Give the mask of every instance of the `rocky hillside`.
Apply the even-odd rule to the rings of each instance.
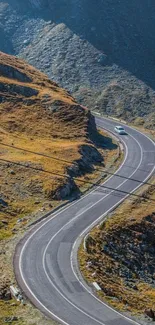
[[[98,134],[96,128],[94,118],[89,111],[80,106],[69,94],[55,83],[49,80],[48,77],[23,61],[14,57],[0,52],[0,118],[1,122],[0,129],[0,145],[1,151],[0,160],[0,169],[2,174],[1,183],[0,220],[5,219],[6,213],[8,220],[12,216],[18,217],[29,213],[35,209],[36,204],[41,207],[46,200],[48,205],[52,199],[58,200],[64,199],[76,190],[78,193],[78,186],[70,176],[78,176],[82,177],[89,172],[93,171],[94,165],[102,162],[103,157],[97,148],[95,144],[98,138]],[[0,226],[4,226],[3,222]],[[98,149],[100,145],[98,142]],[[7,233],[5,230],[5,237]]]
[[[52,1],[46,0],[30,0],[26,2],[22,0],[9,0],[0,2],[0,42],[1,50],[21,56],[29,62],[48,74],[48,76],[70,91],[81,103],[106,114],[110,114],[125,118],[131,121],[140,116],[137,122],[154,129],[155,123],[154,107],[155,93],[155,84],[154,80],[155,70],[154,60],[155,38],[152,32],[155,20],[155,8],[154,1],[139,0],[135,1],[122,0],[117,3],[113,0],[91,2],[87,0]]]
[[[115,307],[127,312],[131,312],[134,314],[145,314],[155,321],[155,210],[154,206],[155,192],[154,185],[143,190],[144,197],[152,199],[152,201],[139,198],[135,200],[131,201],[131,199],[127,201],[110,216],[101,226],[94,229],[89,235],[86,242],[87,252],[81,254],[81,268],[89,282],[97,281],[101,288],[101,297],[105,299]],[[147,320],[142,318],[146,325]]]
[[[0,55],[0,91],[1,113],[1,126],[4,126],[6,130],[22,132],[33,136],[68,139],[88,139],[92,131],[95,130],[95,124],[94,119],[88,110],[77,104],[75,100],[63,89],[59,88],[57,84],[49,80],[48,77],[22,61],[14,57],[5,54],[1,52]]]
[[[121,158],[118,147],[107,134],[99,133],[96,129],[94,118],[88,110],[78,104],[72,96],[54,82],[50,81],[46,75],[40,72],[20,59],[0,52],[0,170],[0,270],[0,325],[13,322],[20,325],[41,324],[55,324],[55,322],[47,319],[38,312],[27,302],[24,306],[11,299],[9,287],[11,284],[16,285],[12,268],[12,259],[16,244],[32,222],[37,222],[39,218],[59,205],[80,195],[90,187],[90,182],[99,181],[103,175],[102,169],[97,168],[98,164],[102,167],[109,168]]]

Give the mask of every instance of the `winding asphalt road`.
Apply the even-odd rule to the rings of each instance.
[[[95,223],[99,222],[104,216],[126,198],[128,194],[116,192],[115,190],[104,190],[104,188],[99,187],[76,201],[52,214],[45,220],[34,226],[18,245],[16,251],[14,262],[16,277],[20,286],[32,303],[45,314],[63,324],[70,325],[120,325],[139,324],[122,315],[109,307],[96,298],[92,289],[86,285],[77,271],[76,252],[76,246],[78,246],[78,242],[77,238],[82,238]],[[125,125],[128,135],[120,136],[124,143],[125,159],[116,174],[107,180],[103,185],[126,192],[133,192],[154,173],[155,159],[155,145],[151,140],[141,133]],[[108,119],[96,118],[97,125],[113,132],[116,122]],[[134,179],[134,180],[127,179],[116,176],[117,174],[123,176]]]

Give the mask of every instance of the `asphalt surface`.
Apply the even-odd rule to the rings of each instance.
[[[45,314],[63,324],[74,325],[120,325],[139,324],[134,321],[127,318],[109,307],[97,299],[94,294],[92,289],[86,285],[77,271],[76,252],[76,247],[78,242],[77,238],[81,238],[88,232],[90,227],[101,220],[106,214],[123,201],[127,194],[113,190],[109,190],[99,187],[68,206],[63,208],[50,216],[45,220],[36,225],[23,239],[17,247],[14,262],[16,276],[19,285],[31,302]],[[128,135],[120,136],[124,143],[125,158],[117,173],[106,181],[104,185],[111,188],[127,192],[132,192],[134,191],[154,173],[155,159],[155,145],[149,138],[132,128],[125,126]],[[96,118],[97,125],[110,131],[114,131],[114,126],[119,123],[106,119]],[[116,174],[127,177],[130,179],[119,178]]]

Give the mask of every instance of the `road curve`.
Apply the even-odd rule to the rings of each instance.
[[[125,127],[129,135],[121,136],[124,142],[125,154],[124,160],[118,171],[103,184],[115,190],[109,190],[105,192],[104,188],[97,188],[83,197],[67,206],[52,214],[45,220],[34,226],[29,233],[27,233],[17,246],[14,260],[15,274],[20,287],[33,304],[49,317],[58,321],[58,323],[69,325],[120,325],[139,324],[134,321],[122,315],[106,305],[94,296],[92,289],[82,282],[76,272],[76,260],[73,251],[77,238],[82,237],[89,229],[93,225],[98,222],[110,211],[126,198],[127,194],[116,192],[116,189],[127,192],[133,192],[154,173],[155,159],[155,145],[151,140],[141,133],[130,127],[126,126]],[[117,123],[109,119],[96,118],[97,125],[106,129],[112,132]],[[128,179],[118,177],[117,174],[123,176],[128,177]]]

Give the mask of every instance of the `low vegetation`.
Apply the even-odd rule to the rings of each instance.
[[[13,272],[12,259],[16,245],[31,223],[56,206],[86,191],[91,187],[93,182],[98,182],[106,176],[104,169],[110,168],[113,172],[113,163],[119,163],[121,156],[118,145],[105,133],[96,131],[94,118],[88,110],[77,104],[73,98],[56,84],[50,81],[46,76],[24,62],[14,57],[0,53],[0,116],[1,120],[0,131],[0,167],[1,177],[0,200],[0,286],[0,306],[1,312],[0,325],[8,322],[19,325],[32,324],[41,324],[48,325],[49,321],[44,317],[27,302],[25,307],[10,298],[9,288],[10,284],[16,284]]]
[[[100,298],[119,310],[137,315],[148,314],[155,318],[155,228],[155,207],[154,203],[155,197],[155,182],[152,178],[152,186],[145,185],[138,193],[145,198],[130,199],[126,200],[123,204],[98,227],[94,228],[90,233],[87,239],[87,253],[84,249],[82,244],[79,253],[79,259],[81,271],[86,279],[90,283],[96,281],[102,289],[99,294]]]

